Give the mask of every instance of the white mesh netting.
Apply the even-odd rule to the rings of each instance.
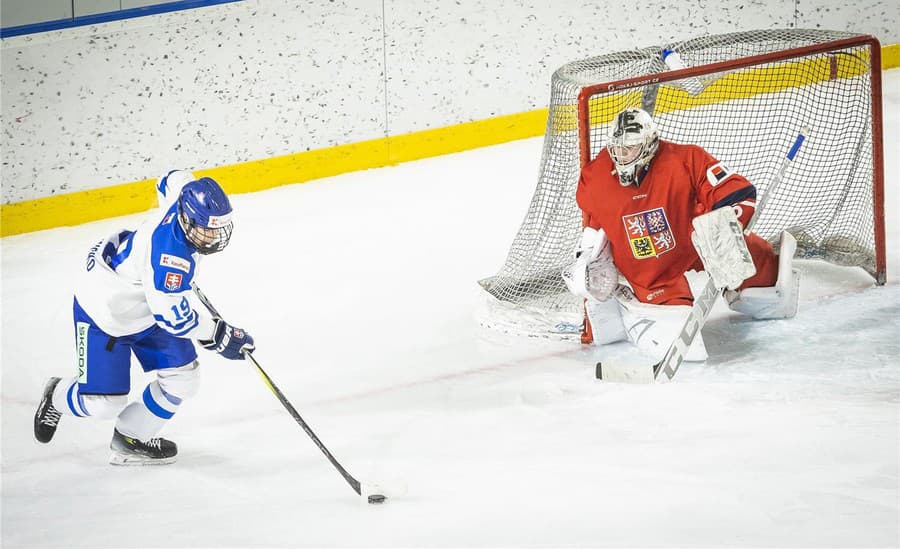
[[[608,123],[625,107],[641,107],[654,115],[664,140],[698,144],[752,181],[762,197],[800,129],[808,133],[802,151],[788,169],[775,196],[767,197],[767,205],[753,230],[772,241],[786,228],[798,239],[798,257],[823,259],[837,264],[860,266],[883,284],[883,267],[877,264],[873,197],[876,167],[873,163],[872,58],[870,38],[834,31],[788,29],[745,32],[697,38],[684,42],[609,54],[567,64],[553,73],[550,108],[538,183],[526,215],[499,274],[479,281],[490,296],[478,317],[482,325],[524,335],[565,339],[578,339],[582,320],[581,301],[568,293],[559,272],[569,261],[582,229],[582,216],[574,198],[581,166],[581,140],[586,139],[591,159],[601,150]],[[651,76],[670,70],[662,60],[662,49],[677,51],[688,68],[732,61],[692,80],[654,82]],[[748,57],[789,51],[823,44],[825,52],[788,54],[742,67]],[[589,131],[579,133],[578,97],[586,86],[597,91],[584,99]],[[645,76],[648,82],[610,91],[608,86],[595,86]],[[833,50],[826,45],[840,41]],[[697,78],[703,86],[698,94]]]

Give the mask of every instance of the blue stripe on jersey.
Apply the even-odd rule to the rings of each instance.
[[[172,174],[174,170],[168,172],[165,176],[160,179],[157,184],[157,190],[161,195],[166,196],[167,178]]]
[[[142,398],[143,402],[150,412],[159,417],[165,419],[170,419],[175,413],[167,411],[154,401],[148,384],[143,393]]]
[[[755,186],[750,185],[733,192],[716,202],[712,207],[713,210],[726,206],[732,206],[744,200],[751,199],[755,199],[757,194]]]
[[[199,317],[195,311],[191,311],[190,315],[182,322],[174,324],[169,322],[166,318],[161,315],[155,314],[153,315],[156,322],[164,326],[167,331],[178,337],[183,336],[199,325]]]
[[[153,272],[154,287],[158,291],[165,293],[176,293],[190,290],[192,280],[195,272],[196,264],[193,254],[195,250],[187,241],[182,230],[176,221],[177,213],[177,204],[173,204],[166,213],[161,223],[155,229],[151,237],[151,244],[150,261]],[[175,267],[162,265],[162,258],[163,254],[176,257],[184,261],[188,266],[187,271]]]
[[[104,252],[104,258],[111,269],[115,270],[131,253],[133,240],[135,233],[134,231],[124,231],[119,234],[119,246],[108,255],[106,249]],[[122,247],[122,242],[126,246],[120,251],[117,249]]]
[[[168,172],[164,177],[160,179],[159,183],[157,185],[157,189],[160,194],[168,198],[167,194],[168,178],[171,174],[181,170],[175,169]]]

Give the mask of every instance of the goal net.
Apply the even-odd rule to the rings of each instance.
[[[807,139],[773,196],[766,196],[766,207],[757,220],[753,231],[774,243],[784,229],[798,239],[797,257],[821,259],[835,264],[857,266],[871,274],[879,285],[885,283],[880,77],[880,46],[876,38],[835,31],[790,29],[743,32],[703,37],[678,43],[619,52],[566,64],[553,73],[551,101],[538,183],[526,215],[498,275],[478,281],[489,296],[479,319],[483,325],[518,334],[561,339],[579,339],[583,316],[581,300],[568,293],[559,272],[569,262],[582,230],[582,214],[574,199],[581,167],[602,150],[607,128],[618,112],[627,107],[640,107],[652,114],[659,125],[661,140],[698,144],[754,183],[763,197],[798,133],[803,131]],[[662,54],[677,51],[683,64],[667,66]]]

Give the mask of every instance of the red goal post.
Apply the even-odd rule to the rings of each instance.
[[[640,107],[652,114],[659,125],[662,140],[698,144],[752,181],[763,196],[798,131],[805,130],[808,139],[755,225],[755,232],[776,244],[782,230],[788,230],[798,241],[797,257],[860,267],[873,276],[876,285],[886,282],[880,44],[875,37],[837,31],[790,29],[775,29],[706,36],[682,42],[613,53],[569,63],[555,71],[551,84],[551,100],[538,183],[527,213],[498,275],[478,281],[489,295],[479,320],[484,326],[533,337],[576,340],[580,337],[581,303],[567,292],[559,273],[570,261],[582,227],[581,213],[573,199],[581,167],[602,150],[608,125],[623,107]],[[662,59],[663,52],[676,50],[687,68],[672,70]]]
[[[597,156],[597,111],[608,117],[606,122],[627,105],[616,101],[607,101],[613,108],[599,109],[595,106],[599,99],[627,91],[725,74],[731,76],[749,68],[751,85],[734,93],[736,87],[732,84],[728,90],[734,95],[754,92],[752,85],[763,81],[757,77],[762,67],[788,62],[796,65],[787,71],[796,75],[803,86],[844,78],[860,76],[858,67],[841,66],[841,59],[834,53],[862,48],[867,51],[869,62],[868,77],[870,81],[869,105],[871,110],[871,156],[872,238],[874,245],[873,263],[868,267],[860,262],[840,261],[835,263],[855,264],[864,268],[875,278],[877,284],[882,285],[886,282],[886,265],[884,217],[883,128],[881,88],[881,45],[875,37],[865,35],[821,44],[665,72],[648,77],[642,76],[587,86],[579,93],[578,107],[581,167]],[[683,91],[666,109],[688,109],[719,102],[721,98],[707,93],[710,86],[706,85],[695,101],[688,100],[690,93]],[[778,87],[791,88],[797,86],[797,81],[787,80],[778,83],[766,82],[759,93],[778,93]],[[788,140],[783,149],[771,156],[780,158],[790,145]],[[810,249],[800,251],[801,256],[814,256]],[[765,187],[755,180],[760,194],[765,192]],[[654,116],[658,119],[660,107],[657,100]],[[839,123],[831,122],[828,129],[833,130]],[[733,167],[736,161],[729,157],[728,161]],[[780,214],[776,213],[765,216],[771,219]],[[828,72],[819,71],[824,63]],[[787,229],[793,225],[788,224],[778,229]],[[817,133],[814,125],[810,133]]]

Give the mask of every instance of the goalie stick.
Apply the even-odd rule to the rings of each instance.
[[[700,295],[696,298],[689,314],[677,336],[670,345],[662,360],[652,366],[652,380],[658,380],[661,373],[665,375],[667,380],[671,380],[679,369],[689,348],[704,325],[719,295],[723,293],[725,287],[718,287],[711,277],[704,287]],[[754,213],[743,232],[748,233],[754,225],[766,203],[781,183],[788,166],[794,159],[805,140],[808,133],[808,128],[802,128],[797,135],[793,144],[789,150],[765,194],[760,200]],[[604,379],[603,366],[598,361],[595,374],[597,379]],[[607,377],[611,372],[607,372]]]
[[[376,485],[365,485],[352,476],[336,459],[300,415],[259,364],[251,352],[247,351],[242,354],[255,366],[266,385],[278,399],[284,407],[323,453],[357,494],[365,498],[369,504],[381,504],[387,499]],[[221,316],[209,300],[196,284],[192,287],[199,300],[214,316],[221,319]]]

